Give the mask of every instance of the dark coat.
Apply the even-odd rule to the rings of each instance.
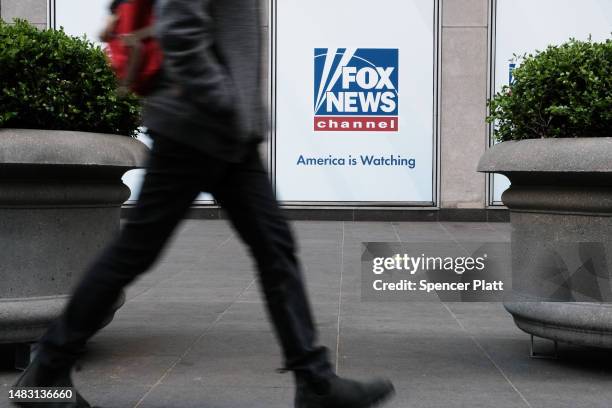
[[[154,132],[191,146],[213,156],[230,161],[239,161],[249,145],[262,141],[265,134],[261,62],[261,32],[259,0],[156,0],[156,35],[162,47],[164,58],[164,67],[154,91],[146,98],[144,106],[144,125]]]

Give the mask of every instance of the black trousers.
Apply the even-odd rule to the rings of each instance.
[[[195,198],[202,191],[211,193],[226,211],[234,227],[247,245],[256,263],[269,314],[284,354],[286,370],[295,371],[298,376],[319,378],[333,375],[327,349],[316,345],[316,331],[296,253],[293,236],[286,221],[280,211],[256,145],[252,146],[241,163],[229,163],[205,155],[191,148],[156,134],[149,164],[138,203],[119,235],[90,268],[78,286],[62,315],[50,328],[40,341],[39,361],[48,367],[65,368],[72,365],[88,339],[97,332],[105,318],[109,315],[122,289],[151,267]]]

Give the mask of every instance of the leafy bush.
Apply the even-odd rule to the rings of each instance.
[[[134,136],[139,125],[139,104],[135,96],[119,97],[116,92],[116,80],[108,64],[103,50],[84,38],[71,37],[61,30],[39,30],[21,19],[11,25],[0,21],[0,127],[74,130],[127,135]]]
[[[495,124],[496,138],[500,141],[541,138],[601,137],[612,136],[612,39],[599,43],[591,41],[578,41],[573,39],[559,46],[550,46],[544,51],[520,57],[521,65],[514,70],[514,82],[509,86],[504,87],[489,103],[491,114],[487,121]]]

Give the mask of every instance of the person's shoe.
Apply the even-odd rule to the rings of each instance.
[[[338,377],[334,377],[321,384],[315,386],[302,381],[298,381],[295,400],[295,408],[367,408],[376,406],[382,403],[391,397],[395,391],[392,383],[388,380],[378,379],[367,382],[360,382]]]
[[[71,387],[75,394],[76,402],[13,402],[14,406],[22,408],[92,408],[90,404],[82,397],[74,387],[73,383],[70,376],[70,368],[58,371],[49,369],[42,366],[37,358],[35,359],[24,372],[14,386],[14,388],[33,387]]]

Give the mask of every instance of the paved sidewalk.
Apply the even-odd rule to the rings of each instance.
[[[465,223],[419,223],[295,222],[294,226],[323,343],[330,347],[340,374],[362,379],[374,374],[392,377],[399,393],[390,407],[404,408],[411,407],[544,407],[549,408],[612,407],[612,359],[609,353],[560,345],[560,360],[536,360],[528,358],[529,338],[515,327],[510,317],[500,304],[364,303],[360,301],[360,244],[365,241],[450,242],[456,240],[509,241],[509,224]],[[268,324],[254,278],[252,262],[236,236],[224,221],[189,221],[183,224],[178,235],[156,268],[130,288],[127,302],[110,326],[93,339],[81,371],[74,377],[85,396],[97,405],[107,408],[263,408],[292,407],[293,390],[291,376],[273,372],[280,365],[279,350]],[[2,369],[0,373],[0,407],[7,406],[6,391],[16,378],[17,372]],[[550,350],[553,346],[540,340],[542,350]]]

